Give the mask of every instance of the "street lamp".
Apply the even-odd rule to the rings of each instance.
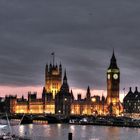
[[[96,98],[92,98],[92,102],[96,102]]]

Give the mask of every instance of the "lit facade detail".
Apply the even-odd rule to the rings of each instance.
[[[139,92],[137,87],[135,87],[135,91],[133,93],[131,86],[130,89],[126,96],[125,96],[123,100],[124,108],[124,115],[130,117],[136,118],[140,118],[140,92]]]
[[[9,112],[13,113],[38,114],[56,114],[68,116],[71,115],[119,115],[123,110],[122,106],[119,100],[119,94],[120,76],[120,72],[118,67],[117,66],[116,59],[113,51],[113,53],[110,65],[107,71],[107,98],[105,98],[102,94],[102,97],[98,96],[91,96],[90,89],[88,85],[87,92],[84,99],[81,98],[81,94],[80,96],[79,94],[77,100],[74,99],[73,92],[69,90],[69,86],[67,80],[66,71],[65,71],[63,80],[63,84],[62,81],[62,68],[61,64],[58,66],[53,64],[47,65],[46,64],[45,73],[45,86],[44,86],[41,99],[37,99],[37,93],[28,93],[28,99],[24,99],[24,97],[20,98],[22,99],[17,99],[17,97],[7,97],[7,103],[8,101],[10,107]]]
[[[109,111],[111,115],[115,115],[120,113],[121,104],[119,98],[120,82],[120,71],[117,65],[117,62],[115,57],[114,50],[113,53],[110,63],[110,65],[107,71],[107,103],[109,110]]]
[[[52,93],[53,97],[53,99],[55,99],[55,95],[60,91],[60,89],[62,82],[62,68],[61,63],[59,66],[50,64],[50,66],[46,65],[45,74],[45,88],[47,92],[48,93]]]
[[[23,102],[19,103],[18,102],[16,106],[15,104],[16,108],[15,111],[13,113],[29,114],[44,114],[42,113],[50,114],[54,114],[55,112],[55,108],[54,103],[52,104],[53,103],[49,104],[51,103],[45,104],[45,108],[44,110],[44,105],[42,103],[44,102],[39,101],[41,102],[35,102],[37,103],[31,102],[30,101],[30,105],[28,105]]]

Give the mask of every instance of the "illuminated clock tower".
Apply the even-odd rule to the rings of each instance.
[[[108,106],[112,106],[113,107],[112,110],[112,112],[114,107],[114,109],[115,115],[116,113],[116,109],[119,108],[118,106],[120,102],[119,101],[119,93],[120,77],[120,71],[117,65],[117,62],[115,57],[114,50],[113,53],[110,63],[110,65],[107,71],[107,104]]]

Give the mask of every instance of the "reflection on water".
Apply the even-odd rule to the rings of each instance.
[[[131,128],[115,127],[97,126],[89,125],[85,126],[75,125],[55,124],[51,124],[53,125],[24,125],[11,127],[15,130],[15,134],[19,134],[21,136],[25,136],[25,135],[32,138],[32,140],[67,140],[68,138],[68,133],[71,132],[73,133],[73,140],[111,140],[109,139],[116,140],[131,140],[132,138],[135,140],[139,140],[140,130],[140,129],[136,128]]]
[[[20,135],[23,136],[24,136],[25,130],[25,128],[22,124],[20,127]]]

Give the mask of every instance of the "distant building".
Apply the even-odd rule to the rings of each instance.
[[[128,93],[124,98],[123,100],[124,110],[125,115],[130,116],[134,116],[132,117],[136,116],[139,116],[140,118],[140,92],[139,92],[137,87],[136,87],[134,92],[132,92],[131,86],[130,89]]]
[[[119,114],[121,110],[122,107],[119,99],[119,94],[120,78],[120,71],[117,65],[116,56],[115,58],[114,50],[113,53],[110,63],[110,65],[107,71],[107,103],[109,110],[109,111],[111,115],[115,114]]]
[[[60,91],[60,89],[62,82],[62,68],[61,63],[58,68],[58,65],[50,64],[50,66],[46,65],[45,74],[45,87],[46,93],[50,94],[50,93],[52,94],[52,98],[55,99],[55,95]]]
[[[37,98],[37,93],[28,93],[28,97],[27,101],[23,96],[21,99],[17,99],[17,97],[9,97],[7,101],[9,101],[9,112],[14,113],[40,114],[44,113],[47,114],[56,114],[68,116],[71,115],[102,115],[108,115],[106,114],[115,115],[119,115],[120,112],[122,112],[122,107],[119,100],[119,92],[120,76],[120,72],[118,67],[117,66],[116,59],[113,51],[113,54],[111,60],[110,65],[107,71],[107,100],[102,94],[102,97],[98,96],[91,96],[90,87],[88,86],[86,95],[84,99],[81,98],[81,94],[78,94],[78,96],[77,100],[74,99],[73,92],[69,90],[69,87],[67,79],[66,71],[65,71],[63,80],[63,84],[62,81],[62,67],[60,63],[59,67],[53,63],[54,64],[50,64],[50,66],[46,65],[45,74],[45,85],[43,89],[42,96],[42,98],[38,99]]]
[[[105,100],[104,101],[105,97],[103,95],[101,99],[100,96],[94,96],[96,95],[92,96],[90,94],[90,89],[88,86],[87,91],[86,98],[82,99],[81,100],[81,96],[82,95],[78,94],[77,100],[73,100],[73,103],[71,105],[71,114],[74,115],[105,115],[107,112],[107,106]]]
[[[13,96],[9,95],[11,96],[6,96],[5,99],[5,112],[11,112],[9,113],[13,112],[16,112],[16,108],[17,96]]]
[[[4,102],[5,99],[1,97],[0,98],[0,113],[5,113],[6,109],[5,100]]]
[[[63,82],[63,83],[59,92],[56,94],[55,99],[55,114],[61,114],[67,116],[69,116],[71,113],[71,105],[73,101],[73,95],[74,94],[70,93],[69,88],[69,86],[67,82],[66,70],[64,75]]]

